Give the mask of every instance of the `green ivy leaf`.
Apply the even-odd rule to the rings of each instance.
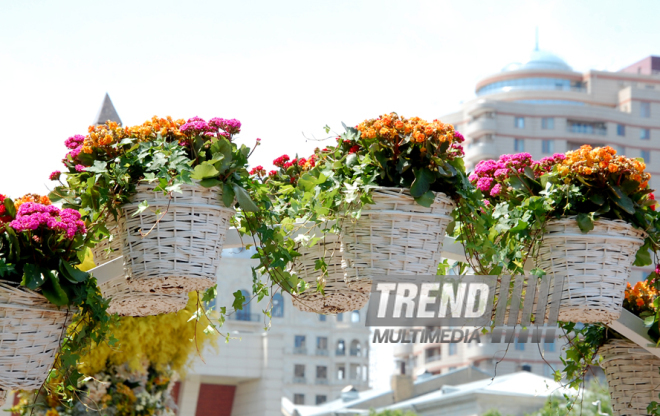
[[[191,176],[192,179],[200,180],[208,178],[213,178],[218,176],[219,172],[213,165],[207,163],[203,163],[198,165],[194,168],[193,174]]]
[[[89,172],[100,174],[101,173],[106,173],[107,171],[107,163],[99,160],[95,160],[93,165],[86,168],[86,171]]]
[[[240,206],[244,211],[251,212],[257,212],[260,210],[251,198],[245,189],[237,185],[233,185],[233,189],[236,195],[236,197]]]
[[[246,299],[243,294],[240,290],[237,290],[237,291],[233,293],[234,297],[234,300],[232,306],[235,310],[242,310],[244,305],[246,301]]]
[[[147,200],[144,200],[138,204],[138,208],[134,214],[131,215],[134,216],[135,216],[141,213],[147,209],[148,209],[149,205]]]
[[[577,223],[580,229],[583,233],[586,233],[594,229],[594,223],[593,219],[592,214],[581,213],[577,215]]]

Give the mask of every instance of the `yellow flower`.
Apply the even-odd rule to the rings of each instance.
[[[44,416],[58,416],[60,415],[58,411],[55,409],[49,409],[46,413],[46,415]]]

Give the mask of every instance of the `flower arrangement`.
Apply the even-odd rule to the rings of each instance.
[[[130,416],[175,416],[177,407],[172,393],[176,379],[176,374],[171,371],[158,370],[150,366],[146,371],[132,369],[127,365],[122,365],[109,368],[88,378],[80,387],[78,394],[80,398],[71,408],[56,397],[41,394],[34,401],[33,394],[25,392],[19,394],[19,403],[11,410],[22,416],[32,415],[41,416],[72,416],[96,414],[101,415]]]
[[[104,414],[135,416],[150,415],[176,415],[176,407],[171,396],[172,389],[177,377],[188,369],[197,353],[209,347],[217,347],[217,332],[206,330],[211,321],[205,316],[196,316],[202,299],[193,291],[185,308],[177,313],[139,318],[123,317],[113,324],[112,331],[117,340],[115,346],[100,342],[78,359],[77,368],[82,376],[75,395],[68,397],[59,396],[53,389],[41,391],[25,391],[20,393],[20,403],[11,410],[21,415],[35,414],[40,416],[65,415]]]
[[[234,119],[213,118],[208,122],[196,116],[187,120],[155,117],[138,126],[124,127],[110,121],[102,125],[89,127],[87,136],[75,135],[66,140],[65,145],[70,150],[63,160],[66,169],[66,183],[56,187],[50,196],[53,201],[65,200],[65,205],[84,210],[92,220],[103,222],[110,215],[116,217],[118,208],[129,200],[139,183],[156,183],[156,191],[161,191],[165,194],[179,191],[182,184],[192,184],[195,179],[204,187],[222,186],[222,199],[226,206],[232,206],[236,198],[240,207],[245,210],[256,209],[241,181],[248,173],[246,168],[250,150],[244,145],[238,146],[234,141],[235,135],[240,134],[241,123]],[[51,179],[61,181],[61,173],[57,171],[51,174]]]
[[[28,194],[15,200],[0,194],[0,278],[39,292],[54,306],[68,308],[73,316],[72,328],[77,328],[63,342],[55,363],[55,371],[50,375],[71,384],[70,377],[76,374],[75,363],[82,353],[89,350],[94,342],[111,341],[110,328],[114,318],[106,314],[108,302],[101,297],[95,279],[88,273],[78,269],[88,249],[88,229],[77,210],[66,208],[62,209],[52,205],[48,197],[32,194]]]

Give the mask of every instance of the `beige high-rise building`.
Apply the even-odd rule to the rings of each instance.
[[[475,89],[476,97],[465,102],[459,111],[441,117],[442,121],[451,123],[465,136],[466,164],[470,171],[481,160],[496,159],[503,154],[528,152],[536,159],[576,149],[585,143],[594,146],[609,145],[625,156],[645,159],[648,172],[652,173],[651,187],[658,189],[660,185],[660,57],[648,57],[617,72],[591,70],[584,73],[576,72],[561,58],[537,48],[526,62],[510,64],[500,71],[478,82]],[[560,341],[554,344],[492,344],[486,337],[481,344],[404,344],[395,346],[395,358],[417,376],[424,373],[443,374],[464,366],[471,365],[493,374],[497,371],[499,375],[525,370],[547,377],[551,376],[553,369],[561,368],[560,355],[564,343]],[[649,270],[633,267],[632,281],[642,280]]]

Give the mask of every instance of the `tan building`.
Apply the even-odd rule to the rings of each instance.
[[[502,154],[528,152],[536,159],[575,149],[584,144],[612,146],[618,153],[634,158],[642,157],[647,165],[647,171],[653,175],[650,184],[654,189],[660,189],[660,57],[648,57],[617,72],[591,70],[584,73],[576,72],[558,56],[536,49],[526,62],[507,65],[503,70],[478,82],[475,89],[476,97],[464,103],[459,111],[443,116],[442,120],[453,124],[466,138],[466,165],[471,170],[480,160],[497,158]],[[640,280],[646,276],[647,270],[635,269],[632,281]]]
[[[233,338],[228,343],[220,342],[218,351],[203,353],[204,361],[197,360],[194,368],[180,384],[178,392],[179,416],[225,415],[230,416],[280,416],[283,397],[298,405],[318,405],[340,398],[341,390],[350,385],[360,392],[368,388],[369,372],[369,328],[365,327],[366,310],[330,316],[301,312],[293,307],[290,296],[277,294],[273,300],[271,328],[266,332],[263,312],[270,299],[254,300],[230,317],[220,330]],[[231,305],[235,290],[241,290],[246,298],[251,298],[252,277],[251,266],[257,261],[250,258],[253,252],[225,250],[218,275],[218,306]]]

